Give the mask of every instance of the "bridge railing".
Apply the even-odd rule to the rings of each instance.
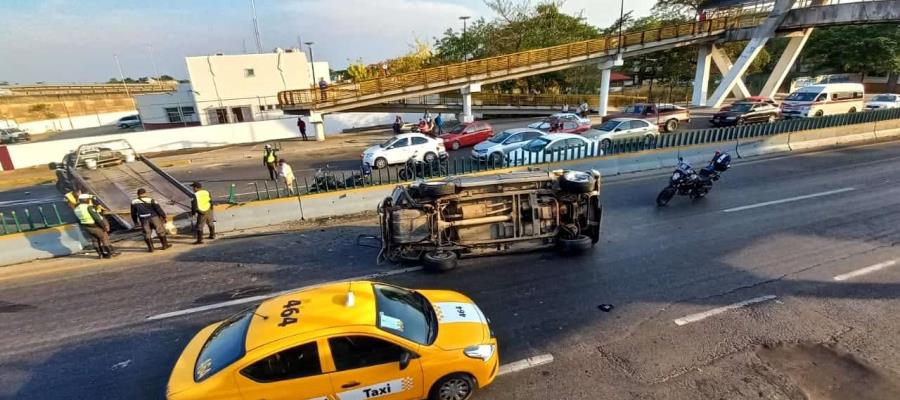
[[[598,109],[599,96],[595,94],[515,94],[493,93],[475,93],[473,97],[473,105],[479,106],[511,106],[534,107],[560,107],[566,104],[574,107],[585,102],[593,109]],[[413,97],[382,103],[389,105],[440,106],[457,106],[462,105],[462,96],[454,93],[443,93],[441,94]],[[618,106],[647,101],[647,97],[643,96],[623,95],[609,95],[609,106]]]
[[[708,35],[723,30],[750,27],[758,25],[768,16],[764,13],[728,16],[700,21],[667,26],[645,31],[627,33],[621,36],[615,35],[488,58],[453,64],[344,84],[336,84],[323,89],[315,88],[283,91],[278,94],[280,106],[313,109],[367,96],[382,94],[386,95],[401,93],[406,89],[415,88],[425,89],[477,76],[495,76],[571,58],[595,55],[599,53],[614,54],[622,47],[646,44],[677,38]]]

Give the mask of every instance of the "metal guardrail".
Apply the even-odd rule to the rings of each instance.
[[[35,205],[19,207],[4,207],[4,211],[0,211],[0,236],[10,234],[33,231],[63,225],[74,222],[71,216],[71,212],[65,205],[63,201],[55,203],[43,203]]]
[[[438,178],[529,165],[539,166],[562,161],[601,159],[606,156],[650,150],[730,141],[863,123],[900,119],[900,108],[852,113],[815,118],[783,120],[774,123],[715,128],[664,134],[653,140],[641,138],[613,140],[605,147],[600,143],[594,143],[587,147],[563,149],[541,155],[533,153],[514,159],[505,159],[500,162],[492,161],[477,161],[470,158],[451,160],[445,171],[440,171],[438,167],[425,164],[413,174],[425,178]],[[413,180],[400,178],[399,172],[402,167],[391,167],[372,171],[370,175],[365,175],[362,170],[329,171],[319,174],[320,178],[312,177],[298,178],[290,189],[281,182],[266,181],[261,184],[255,182],[250,184],[254,189],[247,193],[237,194],[232,184],[230,194],[219,197],[231,204],[242,202],[300,196],[318,193],[333,192],[380,185],[405,183]]]
[[[324,89],[314,88],[283,91],[278,94],[278,100],[282,107],[301,107],[313,109],[342,100],[351,100],[366,96],[401,90],[412,87],[429,86],[485,74],[508,73],[513,70],[576,57],[594,55],[601,53],[608,55],[615,54],[622,47],[652,43],[680,37],[707,36],[715,32],[731,29],[757,26],[768,17],[768,13],[727,16],[700,21],[662,27],[655,29],[610,36],[488,58],[424,69],[416,71],[361,81],[354,83],[332,85]]]

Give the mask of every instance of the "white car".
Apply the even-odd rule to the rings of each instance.
[[[900,94],[880,94],[875,96],[869,101],[865,105],[866,110],[886,109],[895,108],[900,108]]]
[[[631,118],[615,118],[605,122],[601,126],[596,129],[591,129],[582,135],[587,138],[599,141],[602,148],[608,148],[614,140],[620,139],[637,138],[643,138],[651,143],[659,137],[659,131],[657,126],[643,119]]]
[[[507,153],[520,148],[532,140],[546,135],[546,133],[537,129],[527,128],[515,128],[501,132],[486,140],[475,145],[472,151],[472,158],[478,161],[490,161],[496,165],[501,165]]]
[[[387,167],[388,165],[405,163],[408,159],[414,156],[418,159],[429,163],[434,161],[441,154],[446,153],[443,141],[418,133],[407,133],[394,136],[381,144],[372,146],[366,149],[362,154],[362,162],[367,165],[373,168],[378,169]]]
[[[556,133],[546,135],[532,140],[520,148],[509,153],[506,158],[511,165],[525,165],[572,160],[602,155],[599,142],[576,134]]]
[[[117,126],[121,129],[125,129],[134,128],[142,126],[142,123],[139,115],[130,115],[120,118],[117,122]]]
[[[592,121],[588,118],[583,118],[574,113],[558,113],[550,116],[542,120],[528,125],[528,128],[538,129],[546,131],[550,129],[550,124],[553,120],[560,119],[566,121],[571,121],[575,122],[580,125],[590,125]]]

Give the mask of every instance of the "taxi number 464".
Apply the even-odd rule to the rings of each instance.
[[[295,300],[290,300],[285,304],[283,305],[283,309],[281,313],[282,321],[277,325],[280,327],[284,327],[291,324],[298,322],[297,318],[293,317],[294,315],[299,313],[299,309],[297,308],[301,303],[301,301]]]

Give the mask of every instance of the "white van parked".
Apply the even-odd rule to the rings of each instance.
[[[831,84],[818,84],[801,87],[786,97],[781,106],[783,119],[794,118],[817,117],[861,111],[864,109],[864,86],[859,83],[835,83]]]

